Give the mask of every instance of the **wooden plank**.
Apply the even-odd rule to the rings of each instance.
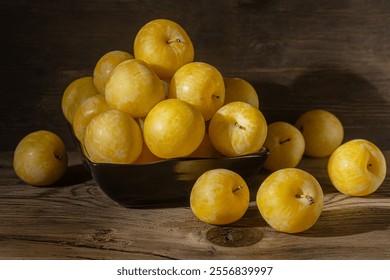
[[[194,217],[188,205],[175,208],[143,209],[129,209],[121,207],[107,198],[86,173],[76,153],[68,126],[61,112],[60,104],[63,90],[74,79],[91,74],[95,63],[102,54],[113,49],[122,49],[132,52],[132,42],[138,29],[148,21],[157,18],[169,18],[178,22],[187,30],[194,43],[197,61],[204,61],[214,65],[226,76],[236,76],[249,80],[258,91],[261,109],[269,122],[284,120],[294,123],[299,114],[309,109],[320,107],[334,112],[344,124],[347,139],[366,138],[377,144],[385,153],[388,163],[390,156],[390,101],[389,86],[390,58],[388,54],[390,47],[390,2],[334,0],[325,1],[236,1],[199,1],[195,4],[184,1],[170,1],[156,9],[156,3],[150,2],[106,0],[66,1],[13,1],[5,0],[0,7],[0,30],[4,38],[0,46],[3,55],[0,67],[0,225],[0,259],[251,259],[390,259],[389,220],[389,178],[377,192],[366,198],[347,197],[337,192],[331,185],[326,172],[326,159],[304,158],[299,167],[310,172],[320,181],[325,193],[325,208],[317,224],[307,232],[293,235],[276,232],[266,225],[253,202],[256,190],[252,190],[252,204],[243,219],[229,227],[217,227],[204,224]],[[12,169],[12,152],[19,140],[28,133],[38,129],[47,129],[57,133],[64,139],[70,153],[70,167],[66,176],[56,187],[38,188],[26,185],[17,178]],[[268,173],[264,171],[259,176],[265,177]]]
[[[298,234],[288,234],[277,232],[268,226],[261,217],[254,200],[257,189],[251,190],[252,200],[250,208],[242,219],[229,226],[212,226],[199,221],[192,213],[188,205],[172,208],[142,209],[130,209],[120,206],[108,198],[89,177],[81,163],[78,153],[70,152],[70,168],[65,176],[56,187],[32,187],[21,182],[12,171],[12,152],[1,152],[0,157],[0,259],[390,259],[390,198],[388,177],[378,191],[369,197],[349,197],[337,192],[331,185],[326,172],[326,159],[304,158],[299,167],[313,174],[322,185],[325,195],[324,209],[318,222],[308,231]],[[390,160],[390,151],[385,151],[386,161]],[[263,170],[259,175],[265,178],[269,173]]]
[[[0,89],[2,96],[0,104],[0,151],[13,150],[20,139],[30,131],[40,129],[49,129],[60,135],[71,149],[75,149],[60,107],[61,97],[66,86],[73,80],[82,76],[91,75],[93,67],[100,56],[109,50],[122,49],[132,52],[132,43],[136,33],[143,24],[155,18],[169,18],[178,22],[187,30],[193,41],[196,53],[195,59],[213,64],[226,76],[236,76],[244,78],[253,83],[259,94],[262,108],[269,122],[282,119],[293,123],[299,114],[314,107],[321,107],[332,111],[340,117],[345,125],[349,135],[371,139],[383,149],[389,149],[390,103],[388,74],[390,70],[389,47],[390,1],[349,1],[345,0],[317,1],[208,1],[202,0],[195,4],[184,1],[171,1],[158,6],[153,2],[104,0],[92,1],[22,1],[3,1],[0,10],[0,31],[7,40],[3,40],[0,46],[3,56],[0,68]]]

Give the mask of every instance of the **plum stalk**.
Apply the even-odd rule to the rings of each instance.
[[[235,126],[236,126],[240,129],[246,130],[246,127],[243,126],[237,122],[235,122]]]
[[[314,200],[313,197],[312,197],[308,195],[298,195],[298,193],[295,197],[300,199],[301,198],[306,198],[309,204],[309,205],[314,204]]]
[[[182,43],[181,39],[177,38],[175,39],[171,39],[166,42],[167,44],[176,43]]]

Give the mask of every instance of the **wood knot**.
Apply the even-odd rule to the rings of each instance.
[[[95,230],[92,234],[92,238],[94,242],[108,242],[112,240],[111,234],[113,230],[108,228],[97,228],[99,229],[95,229]]]
[[[256,228],[247,228],[225,227],[214,227],[207,232],[206,235],[207,240],[214,244],[221,246],[228,247],[241,247],[253,245],[261,240],[263,235],[260,229]]]

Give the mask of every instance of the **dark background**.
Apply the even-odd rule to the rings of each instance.
[[[64,89],[72,81],[83,76],[91,75],[96,62],[106,52],[119,49],[133,53],[133,41],[138,30],[148,21],[158,18],[168,18],[181,24],[192,39],[195,49],[195,60],[210,63],[219,69],[224,76],[244,78],[253,84],[259,94],[260,108],[269,122],[284,120],[293,123],[300,114],[309,109],[320,108],[329,110],[337,115],[345,126],[346,140],[354,138],[365,138],[374,142],[382,149],[390,149],[390,1],[331,0],[327,1],[270,1],[181,1],[90,0],[86,1],[63,0],[14,1],[2,0],[0,6],[1,61],[0,66],[0,151],[13,150],[21,138],[34,130],[43,129],[51,130],[61,136],[70,150],[74,148],[70,132],[61,110],[61,100]]]

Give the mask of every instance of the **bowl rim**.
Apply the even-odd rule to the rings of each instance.
[[[122,163],[117,163],[97,162],[92,160],[87,156],[85,148],[82,143],[79,142],[80,147],[82,156],[87,161],[89,165],[102,167],[107,166],[107,167],[118,166],[142,166],[161,165],[168,164],[171,162],[199,161],[206,160],[216,160],[220,161],[237,160],[247,158],[251,158],[264,157],[268,156],[270,152],[268,148],[264,146],[258,152],[242,155],[236,156],[232,156],[210,157],[211,158],[205,157],[181,157],[166,159],[162,159],[158,161],[149,162],[145,163],[128,163],[120,164]]]

